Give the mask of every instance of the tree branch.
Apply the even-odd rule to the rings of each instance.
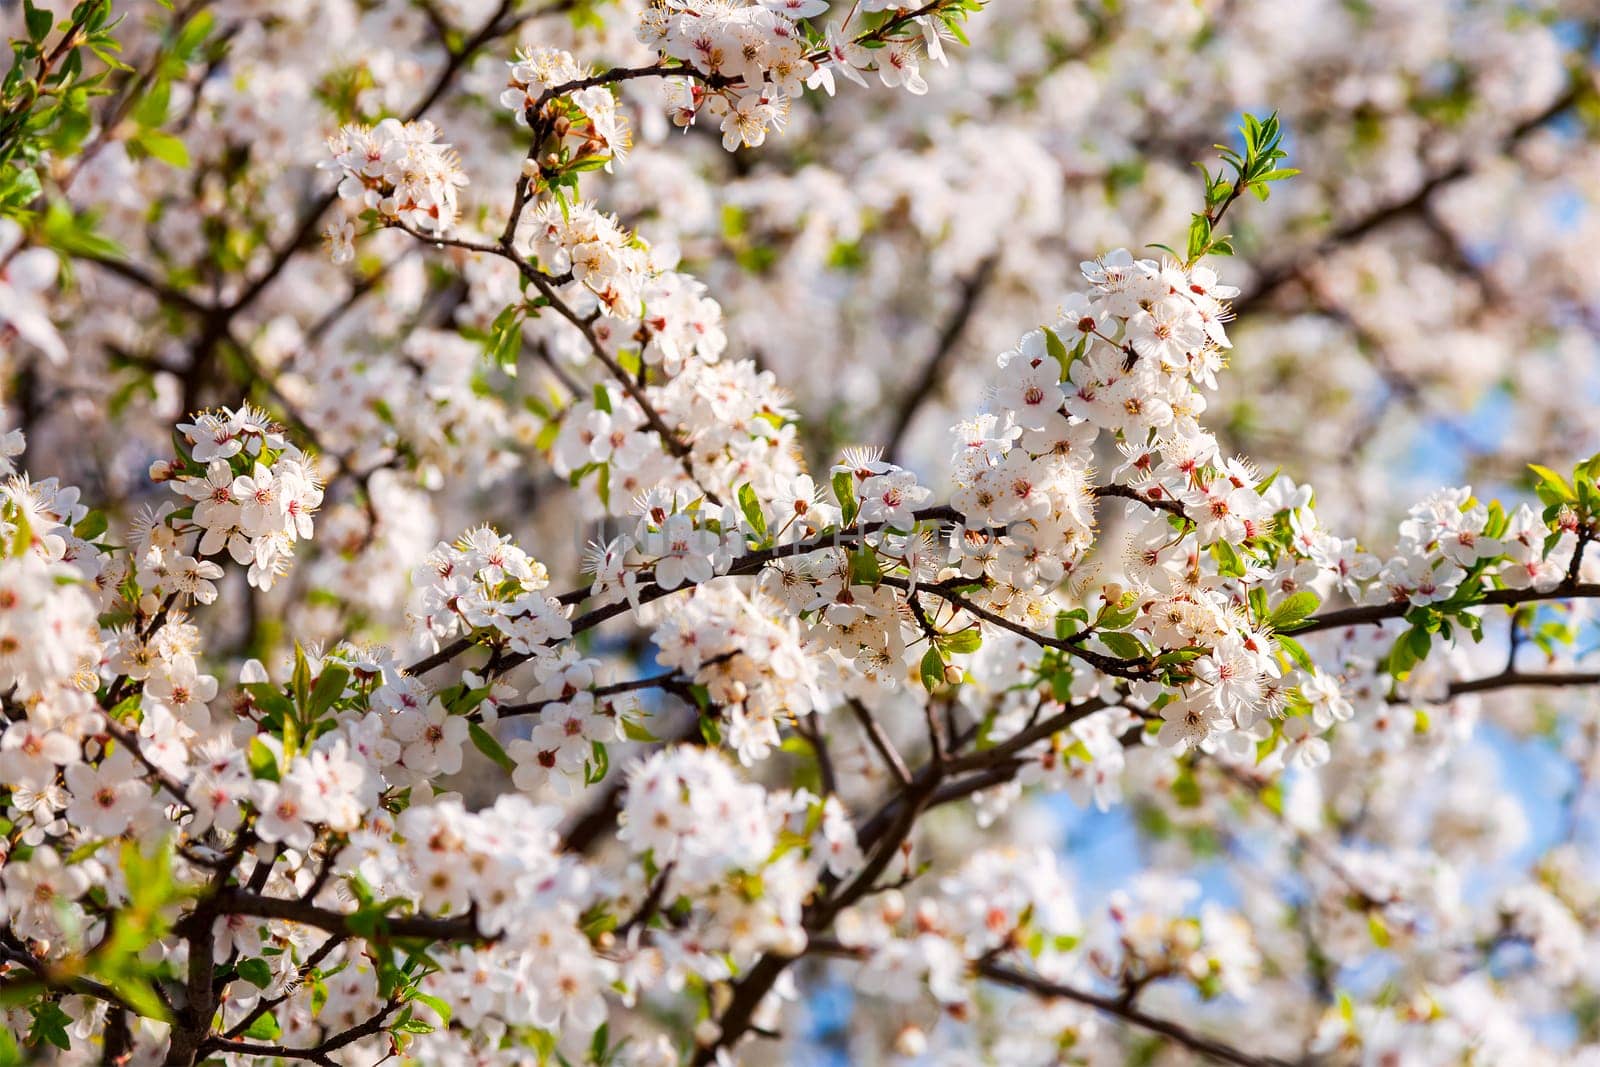
[[[1402,617],[1414,608],[1408,600],[1377,605],[1359,606],[1331,611],[1312,616],[1300,627],[1288,632],[1296,638],[1305,634],[1351,626],[1368,625]],[[1578,583],[1573,585],[1563,584],[1545,592],[1532,589],[1498,589],[1489,591],[1471,606],[1507,606],[1556,600],[1600,598],[1600,583]]]
[[[939,335],[932,354],[925,363],[921,373],[897,406],[895,419],[883,453],[892,461],[897,461],[904,438],[918,411],[942,383],[949,362],[984,293],[994,279],[999,253],[992,253],[981,261],[969,277],[961,284],[956,304]]]
[[[1065,999],[1094,1009],[1161,1036],[1191,1052],[1240,1067],[1287,1067],[1287,1062],[1273,1057],[1256,1055],[1201,1034],[1175,1022],[1153,1016],[1126,1002],[1124,998],[1099,994],[1058,983],[991,961],[979,965],[979,975],[991,981],[1049,999]]]

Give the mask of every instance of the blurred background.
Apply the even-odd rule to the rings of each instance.
[[[1404,509],[1438,485],[1471,485],[1480,497],[1528,498],[1527,462],[1563,469],[1600,447],[1600,9],[1592,0],[995,0],[969,22],[970,47],[947,42],[948,65],[924,62],[927,95],[849,85],[797,101],[785,132],[756,150],[723,151],[716,128],[675,129],[655,81],[621,85],[635,145],[614,173],[587,176],[584,192],[704,281],[726,314],[730,358],[752,358],[790,393],[814,472],[852,445],[877,443],[940,491],[954,421],[981,407],[995,357],[1081,286],[1079,263],[1115,248],[1181,243],[1202,192],[1194,161],[1212,163],[1245,111],[1280,113],[1296,178],[1229,214],[1237,256],[1211,265],[1238,289],[1229,365],[1205,419],[1231,449],[1314,489],[1323,524],[1383,552]],[[212,620],[216,666],[283,654],[286,638],[388,640],[403,616],[411,567],[439,539],[488,519],[565,575],[598,527],[535,447],[543,424],[526,400],[566,394],[561,376],[532,364],[513,382],[486,366],[478,337],[516,292],[504,270],[388,232],[364,241],[356,264],[335,267],[317,243],[333,178],[315,167],[340,122],[425,113],[463,156],[465,229],[498,232],[522,158],[522,138],[497,100],[515,46],[559,46],[597,67],[647,62],[631,0],[360,2],[353,0],[122,3],[127,78],[115,79],[82,155],[55,167],[49,192],[80,225],[111,242],[68,261],[47,306],[70,357],[56,363],[11,335],[0,343],[6,427],[26,430],[30,474],[59,477],[126,522],[171,495],[146,477],[184,412],[253,398],[331,457],[329,498],[304,561],[269,595],[230,586]],[[1306,962],[1282,909],[1325,924],[1314,944],[1328,990],[1407,990],[1407,975],[1441,981],[1462,928],[1473,934],[1511,881],[1563,886],[1583,937],[1593,930],[1593,830],[1581,807],[1597,758],[1593,698],[1557,692],[1455,702],[1447,728],[1395,749],[1352,730],[1321,774],[1295,776],[1270,806],[1219,787],[1186,804],[1165,771],[1130,756],[1121,804],[1106,814],[1066,796],[1023,800],[1004,811],[1011,837],[1060,849],[1090,913],[1121,889],[1184,878],[1197,896],[1250,915],[1262,954]],[[1600,1012],[1587,960],[1565,984],[1504,946],[1487,947],[1495,983],[1530,982],[1547,1008],[1498,1037],[1507,1049],[1595,1038]],[[874,1062],[900,1020],[863,1021],[847,984],[823,984],[782,1056],[795,1063]],[[1340,887],[1307,858],[1312,833],[1403,896],[1405,914],[1379,939],[1363,914],[1335,916]],[[927,847],[953,858],[990,833],[966,810],[940,812]],[[579,367],[582,355],[556,325],[534,321],[525,342],[555,366]],[[1283,992],[1250,1008],[1291,1028],[1314,1029],[1316,1010]],[[1447,663],[1497,669],[1507,654],[1504,626]],[[649,663],[648,643],[623,634],[604,647],[622,662]],[[227,323],[194,313],[174,293],[237,308]],[[150,149],[153,128],[182,140],[184,165]],[[1236,839],[1210,829],[1221,810],[1240,828]],[[2,4],[0,26],[20,33],[17,5]],[[1459,870],[1429,859],[1439,848],[1467,858]],[[1536,622],[1582,628],[1583,619],[1542,614]],[[1567,666],[1594,650],[1586,630]]]

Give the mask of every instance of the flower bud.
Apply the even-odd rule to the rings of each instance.
[[[796,927],[790,927],[783,930],[774,946],[777,953],[784,956],[797,957],[803,955],[807,947],[807,938],[803,930]]]
[[[712,986],[710,1001],[713,1014],[719,1015],[726,1011],[733,999],[733,991],[727,982],[718,982]]]
[[[925,1032],[915,1025],[907,1024],[896,1035],[894,1041],[894,1050],[899,1055],[907,1057],[920,1057],[926,1054],[927,1048],[927,1040]]]

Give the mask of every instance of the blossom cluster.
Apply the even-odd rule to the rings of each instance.
[[[864,87],[863,71],[875,70],[886,87],[902,86],[915,96],[928,92],[920,73],[920,53],[924,44],[933,58],[942,58],[942,47],[933,13],[918,16],[918,34],[877,41],[875,51],[837,37],[835,28],[820,43],[798,23],[826,13],[827,0],[764,0],[713,5],[680,4],[646,8],[635,31],[639,41],[696,72],[695,76],[673,81],[670,111],[674,123],[682,128],[695,124],[702,112],[720,120],[723,147],[730,151],[764,145],[768,132],[783,132],[793,100],[809,86],[834,90],[833,71]]]
[[[548,646],[571,635],[571,628],[562,603],[542,592],[550,583],[546,568],[489,526],[472,529],[452,543],[440,542],[414,570],[415,604],[411,612],[421,641],[437,648],[440,643],[461,634],[484,630],[492,631],[512,653],[528,658],[548,655]]]
[[[674,892],[686,894],[698,905],[693,929],[662,939],[661,950],[674,967],[712,979],[728,975],[721,963],[701,956],[716,946],[742,964],[765,951],[802,952],[806,944],[801,907],[819,875],[831,865],[846,870],[860,857],[851,827],[836,809],[804,792],[771,792],[740,778],[720,755],[689,746],[676,746],[630,766],[618,837],[635,853],[647,856],[649,865]]]
[[[458,213],[458,191],[468,183],[458,157],[449,145],[438,143],[439,130],[430,122],[385,119],[372,127],[347,125],[327,141],[332,158],[322,165],[339,174],[338,197],[352,215],[370,211],[386,222],[399,222],[426,233],[443,234],[455,225]],[[329,232],[337,261],[347,261],[352,255],[353,225],[347,221]]]
[[[500,104],[512,111],[519,126],[530,126],[530,117],[547,96],[571,103],[566,114],[556,121],[559,128],[551,132],[559,137],[555,160],[533,160],[533,167],[550,162],[566,165],[602,158],[608,163],[625,158],[630,141],[626,120],[618,111],[615,98],[608,88],[599,84],[570,90],[566,88],[590,76],[567,51],[551,48],[522,49],[510,63],[507,87],[500,95]]]
[[[218,596],[214,580],[222,577],[222,568],[201,558],[226,551],[236,564],[247,567],[248,584],[266,590],[288,570],[297,542],[311,540],[315,516],[324,496],[315,460],[286,439],[281,429],[263,412],[246,403],[235,409],[202,412],[178,427],[188,451],[174,462],[160,461],[152,467],[152,475],[191,502],[182,508],[166,507],[143,523],[137,559],[139,581],[149,597],[211,603]]]
[[[967,0],[910,8],[789,0],[643,4],[632,43],[596,14],[331,2],[306,19],[183,10],[73,158],[74,125],[14,203],[51,205],[22,231],[0,223],[1,351],[29,440],[103,405],[118,440],[96,430],[35,466],[64,472],[110,456],[87,480],[111,512],[91,512],[73,488],[19,474],[23,429],[0,439],[0,981],[8,992],[0,1052],[64,1061],[677,1065],[802,1058],[824,1007],[845,1005],[851,1058],[1031,1064],[1157,1057],[1139,1034],[1223,1058],[1539,1062],[1547,1012],[1584,1019],[1600,904],[1580,802],[1600,772],[1594,732],[1571,696],[1595,684],[1584,601],[1599,595],[1600,458],[1528,481],[1544,509],[1446,488],[1399,515],[1327,474],[1334,418],[1291,419],[1360,379],[1338,331],[1348,325],[1374,353],[1406,313],[1432,326],[1472,303],[1415,262],[1367,246],[1293,245],[1388,195],[1462,139],[1475,153],[1397,214],[1449,245],[1463,216],[1500,217],[1454,187],[1501,136],[1478,98],[1502,93],[1517,142],[1540,98],[1512,72],[1559,71],[1547,41],[1570,30],[1566,12],[1518,13],[1527,48],[1337,87],[1382,147],[1307,199],[1265,208],[1281,239],[1248,274],[1249,327],[1215,268],[1223,212],[1282,176],[1250,117],[1233,177],[1208,175],[1186,255],[1106,254],[1069,279],[1072,241],[1112,247],[1176,225],[1159,140],[1212,129],[1190,86],[1208,65],[1231,74],[1258,18],[1143,0],[995,25],[991,55],[912,121],[893,98],[831,102],[824,133],[800,94],[870,73],[917,96]],[[1591,265],[1499,236],[1458,257],[1487,299],[1513,278],[1518,296],[1483,319],[1524,323],[1545,298],[1568,346]],[[1524,872],[1527,818],[1481,753],[1506,736],[1559,751],[1574,767],[1565,838]],[[788,128],[796,150],[767,160],[665,151],[668,122],[629,110],[662,78],[680,127],[711,115],[730,150]],[[334,267],[298,250],[324,213],[286,169],[340,122],[323,167],[339,175]],[[1471,354],[1499,324],[1379,352],[1384,404],[1437,402],[1412,347]],[[1294,355],[1311,338],[1330,366],[1313,387],[1281,382],[1259,420],[1219,378],[1237,343],[1236,382]],[[1325,82],[1347,59],[1313,49],[1251,69],[1266,84]],[[503,194],[463,207],[467,168],[426,118],[437,100],[473,173]],[[1283,471],[1233,454],[1290,418]],[[1139,864],[1064,862],[1104,828]],[[1551,389],[1543,359],[1495,384],[1521,398]],[[1521,494],[1505,470],[1464,457],[1479,488]],[[253,407],[180,414],[246,388],[286,424]],[[1513,171],[1546,168],[1565,146],[1530,141]],[[893,416],[885,449],[839,447]],[[1336,136],[1297,121],[1295,137],[1326,151]],[[1593,1057],[1582,1027],[1555,1060]]]
[[[599,212],[592,204],[582,203],[571,205],[548,201],[526,214],[519,229],[518,243],[552,275],[570,275],[608,314],[625,319],[636,317],[643,300],[644,286],[653,272],[647,248],[620,226],[615,216]]]
[[[684,602],[663,613],[653,632],[658,662],[676,669],[706,690],[709,698],[725,709],[723,730],[726,742],[746,765],[765,758],[781,744],[780,727],[796,718],[827,708],[822,693],[823,672],[814,656],[809,654],[799,625],[729,584],[715,584],[696,591]]]

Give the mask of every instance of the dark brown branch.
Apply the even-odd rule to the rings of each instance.
[[[391,1001],[374,1015],[359,1025],[343,1031],[315,1046],[302,1048],[278,1045],[260,1044],[231,1039],[219,1039],[214,1042],[216,1050],[228,1054],[299,1060],[315,1063],[323,1067],[338,1067],[331,1054],[354,1043],[383,1032],[388,1019],[399,1007],[399,1001]]]
[[[737,558],[723,576],[742,576],[756,574],[769,564],[802,557],[814,552],[853,545],[859,538],[884,528],[882,523],[868,523],[792,543],[753,551]],[[406,667],[407,674],[423,674],[445,664],[474,646],[467,638],[460,638]],[[628,601],[618,601],[594,609],[573,619],[572,628],[575,635],[633,609]],[[640,605],[695,588],[693,583],[686,583],[668,591],[652,583],[639,586],[636,599]],[[916,511],[915,518],[919,521],[962,521],[960,514],[948,506],[937,506]],[[560,603],[570,606],[580,604],[589,597],[588,589],[573,589],[557,597]],[[526,657],[513,657],[506,666],[514,666],[524,661]]]
[[[669,862],[659,873],[636,912],[620,925],[615,932],[615,936],[620,940],[624,939],[633,928],[646,926],[658,911],[665,896],[666,889],[675,865]]]
[[[352,923],[353,915],[333,911],[296,899],[277,898],[230,887],[221,891],[209,901],[211,914],[216,915],[236,914],[294,922],[350,937],[364,937],[369,940],[418,938],[433,941],[485,941],[492,940],[480,931],[473,915],[438,917],[424,915],[388,916],[376,920],[376,929],[370,934],[362,934]]]
[[[1475,679],[1450,682],[1448,694],[1450,698],[1470,694],[1512,688],[1553,688],[1582,687],[1600,685],[1600,672],[1522,672],[1508,671],[1501,674]]]
[[[1081,647],[1093,633],[1088,630],[1066,640],[1040,634],[977,605],[955,591],[971,582],[960,582],[918,585],[919,590],[949,601],[978,618],[1044,646],[1064,650],[1108,674],[1123,677],[1145,677],[1152,667],[1143,660],[1123,660]],[[721,576],[753,575],[769,564],[855,543],[859,538],[884,528],[882,523],[869,523],[784,545],[760,549],[738,557]],[[440,667],[474,647],[468,638],[459,638],[406,667],[407,673],[419,675]],[[1126,499],[1185,518],[1181,506],[1173,501],[1151,500],[1131,487],[1113,483],[1093,488],[1096,496]],[[571,620],[574,635],[632,610],[632,603],[620,600],[591,610]],[[966,517],[946,504],[917,510],[913,515],[918,522],[942,521],[962,523]],[[668,591],[654,584],[641,584],[634,599],[642,605],[695,587],[690,582]],[[563,605],[576,605],[588,598],[588,590],[574,589],[557,598]],[[911,588],[905,578],[885,577],[883,583],[905,590]],[[527,656],[512,656],[503,663],[507,669],[526,661]]]
[[[1311,247],[1288,256],[1282,262],[1262,268],[1250,289],[1232,303],[1235,316],[1244,317],[1286,285],[1299,279],[1308,268],[1323,261],[1335,250],[1357,242],[1396,221],[1414,216],[1424,210],[1439,189],[1472,173],[1486,156],[1478,154],[1464,154],[1450,165],[1428,176],[1408,194],[1379,206],[1334,228]],[[1588,90],[1586,74],[1580,69],[1571,78],[1566,89],[1544,108],[1513,126],[1499,141],[1498,154],[1504,156],[1535,131],[1542,128],[1577,104]]]
[[[0,995],[21,994],[30,989],[41,991],[72,993],[104,1001],[123,1011],[135,1011],[122,996],[110,987],[91,979],[80,977],[63,977],[54,972],[47,963],[34,957],[13,940],[8,927],[0,931],[0,962],[8,962],[19,965],[32,974],[33,978],[0,983]]]
[[[1112,676],[1135,679],[1148,677],[1154,669],[1152,661],[1141,659],[1125,659],[1083,648],[1080,640],[1037,633],[1025,625],[1011,620],[974,602],[947,584],[920,584],[917,591],[941,598],[980,620],[1012,633],[1042,647],[1054,648],[1080,659],[1104,673]],[[885,575],[881,584],[905,590],[910,588],[909,580]]]
[[[1116,483],[1110,483],[1091,487],[1092,492],[1098,499],[1115,498],[1129,500],[1160,511],[1166,512],[1181,518],[1188,518],[1181,504],[1174,500],[1158,497],[1153,497],[1133,487]]]
[[[220,1038],[214,1038],[207,1044],[213,1044],[219,1040],[233,1040],[241,1037],[255,1021],[292,997],[297,988],[336,947],[348,940],[344,934],[331,934],[298,969],[296,981],[280,995],[270,998],[264,998]]]
[[[1267,1056],[1256,1055],[1204,1035],[1175,1022],[1148,1014],[1127,1002],[1126,998],[1100,994],[1061,984],[992,961],[979,965],[979,975],[991,981],[1049,999],[1064,999],[1089,1007],[1160,1036],[1194,1053],[1241,1067],[1287,1067],[1286,1061]]]
[[[897,463],[904,437],[921,407],[942,384],[948,364],[957,350],[959,341],[985,292],[994,279],[999,254],[991,254],[980,262],[971,275],[962,282],[955,307],[941,330],[931,356],[925,363],[921,373],[897,406],[895,419],[883,453]]]
[[[1305,634],[1351,626],[1370,625],[1402,617],[1414,608],[1408,600],[1340,609],[1312,616],[1305,624],[1291,633],[1295,638]],[[1471,606],[1505,606],[1557,600],[1600,598],[1600,583],[1579,583],[1570,586],[1565,584],[1545,592],[1532,589],[1503,589],[1491,590]]]
[[[1020,753],[1040,741],[1051,737],[1090,715],[1113,705],[1105,699],[1097,697],[1080,704],[1068,706],[1061,712],[1038,722],[992,746],[952,760],[946,768],[949,773],[957,773],[988,767]]]
[[[592,693],[597,699],[655,688],[662,688],[675,681],[688,681],[676,669],[650,676],[606,685],[583,691]],[[507,705],[499,708],[499,717],[504,718],[537,714],[550,705],[567,702],[573,697],[559,697],[519,704]]]
[[[150,293],[162,301],[190,314],[204,316],[213,313],[214,309],[186,293],[158,279],[143,268],[120,258],[81,251],[72,255],[74,260],[88,262]]]
[[[882,759],[895,778],[902,786],[909,785],[911,781],[911,774],[900,754],[894,747],[880,725],[873,717],[867,708],[856,698],[850,696],[844,702],[860,724],[869,741]]]

